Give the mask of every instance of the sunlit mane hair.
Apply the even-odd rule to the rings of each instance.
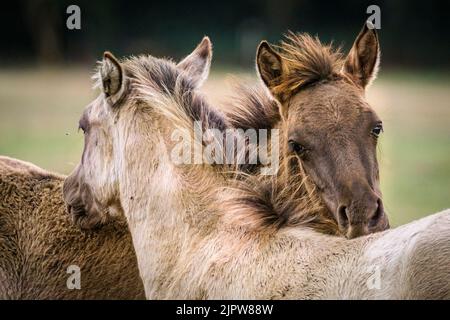
[[[341,77],[340,72],[344,61],[340,48],[333,48],[332,44],[323,44],[317,37],[313,37],[307,34],[302,34],[289,32],[285,35],[285,39],[277,47],[280,55],[283,59],[283,65],[284,71],[282,76],[272,89],[275,94],[278,94],[287,92],[294,93],[306,86],[324,80],[332,80]]]
[[[223,108],[229,123],[235,128],[250,129],[269,129],[273,128],[275,124],[281,120],[279,109],[278,102],[267,93],[266,89],[259,84],[255,85],[251,85],[237,82],[233,84],[233,91],[234,93],[229,102]]]
[[[172,61],[164,59],[159,59],[148,56],[140,56],[127,59],[123,62],[127,76],[134,82],[132,97],[137,101],[145,101],[152,105],[153,109],[161,115],[170,120],[174,127],[185,132],[186,136],[193,135],[194,122],[201,122],[203,130],[212,129],[218,129],[224,134],[221,138],[225,139],[226,129],[240,129],[255,128],[253,123],[257,118],[257,113],[247,119],[252,127],[246,127],[246,116],[241,112],[242,118],[231,124],[229,120],[237,120],[238,116],[231,118],[226,117],[220,108],[209,103],[207,98],[195,88],[189,76],[178,70]],[[236,163],[230,164],[213,165],[212,167],[218,167],[220,171],[236,178],[242,173],[256,172],[259,164],[239,164],[243,162]],[[255,90],[255,98],[252,103],[259,103],[270,112],[264,117],[259,118],[264,122],[277,114],[270,111],[269,105],[273,106],[274,100],[263,100],[269,98],[264,92],[259,95]],[[236,150],[236,159],[249,158],[248,150],[253,150],[251,147],[244,150]],[[220,137],[211,136],[209,143]],[[265,128],[270,129],[272,125],[268,124]],[[237,100],[234,105],[241,105]],[[197,139],[193,139],[194,143],[198,143]],[[247,110],[255,110],[253,107]],[[218,145],[222,145],[221,141]]]
[[[207,100],[196,90],[193,83],[187,74],[179,71],[173,61],[166,59],[161,59],[146,55],[141,55],[136,57],[132,56],[122,61],[125,73],[128,79],[133,82],[130,95],[137,101],[145,101],[150,102],[155,111],[163,115],[172,121],[175,126],[180,129],[192,129],[193,121],[202,121],[204,128],[216,128],[222,130],[226,129],[226,121],[224,116],[219,110],[208,104]]]
[[[221,203],[225,209],[223,218],[226,223],[241,226],[250,231],[270,231],[275,232],[283,228],[302,226],[311,228],[319,232],[330,234],[338,234],[338,229],[336,223],[328,214],[317,195],[305,176],[300,173],[279,172],[278,175],[273,176],[253,175],[237,182],[226,195],[225,199],[221,199]],[[281,166],[280,171],[286,170],[286,166]],[[285,161],[297,161],[291,158]]]
[[[277,174],[272,176],[250,175],[236,183],[224,201],[225,212],[224,220],[233,224],[242,226],[252,231],[270,230],[274,231],[287,227],[294,227],[300,225],[313,228],[317,231],[335,235],[338,231],[336,223],[328,214],[315,191],[314,187],[305,175],[298,158],[294,156],[288,156],[281,151],[280,156],[280,168]],[[246,129],[268,129],[275,128],[276,123],[281,120],[278,104],[261,85],[248,85],[237,82],[234,86],[234,94],[224,108],[228,122],[234,127]],[[289,164],[294,164],[299,170],[294,171]]]

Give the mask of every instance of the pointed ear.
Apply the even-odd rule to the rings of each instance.
[[[282,60],[281,56],[274,50],[271,47],[267,41],[262,41],[259,45],[257,50],[256,61],[257,70],[260,77],[266,86],[271,90],[278,82],[277,81],[282,74],[283,69]]]
[[[376,77],[378,70],[380,56],[379,43],[377,34],[373,24],[367,21],[355,41],[347,57],[343,67],[343,72],[349,76],[359,85],[363,88],[366,88]]]
[[[200,43],[191,54],[186,57],[179,63],[178,62],[177,68],[181,70],[189,76],[194,82],[196,87],[201,86],[208,76],[210,68],[212,56],[212,46],[211,42],[209,38],[205,36]]]
[[[113,54],[108,51],[104,53],[103,58],[100,69],[100,74],[102,85],[102,89],[104,93],[107,98],[113,98],[116,102],[120,97],[123,91],[124,81],[124,76],[123,69],[119,61],[115,58]]]

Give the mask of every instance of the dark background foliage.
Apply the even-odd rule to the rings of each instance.
[[[366,8],[372,4],[380,5],[382,16],[382,28],[380,35],[385,58],[382,62],[384,66],[441,68],[450,66],[450,43],[448,33],[450,29],[450,6],[447,0],[424,1],[420,0],[376,1],[350,0],[346,1],[280,0],[176,1],[172,0],[156,1],[141,0],[137,1],[74,0],[21,0],[2,4],[0,26],[2,35],[0,43],[0,64],[25,63],[82,63],[99,57],[104,49],[109,49],[120,55],[147,52],[157,55],[183,56],[204,35],[210,35],[215,47],[215,60],[220,64],[238,64],[245,67],[251,64],[257,43],[263,38],[276,42],[286,30],[310,32],[318,35],[327,42],[334,39],[348,48],[367,17]],[[71,30],[65,27],[67,17],[66,8],[71,4],[77,4],[81,9],[82,30]]]

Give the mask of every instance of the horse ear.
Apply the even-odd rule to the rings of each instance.
[[[260,77],[264,83],[270,90],[278,82],[276,81],[282,74],[282,59],[280,55],[272,49],[267,41],[262,41],[259,45],[257,51],[256,60],[257,70]]]
[[[378,70],[380,55],[379,43],[376,31],[372,23],[367,21],[355,41],[345,61],[343,68],[343,72],[350,76],[357,84],[364,88],[366,88],[376,77]]]
[[[113,54],[108,51],[104,53],[102,63],[101,61],[100,74],[103,91],[106,97],[110,97],[118,95],[122,91],[123,85],[123,70],[121,65],[119,61],[115,58]]]
[[[191,54],[186,57],[179,63],[178,62],[177,68],[181,70],[191,78],[195,82],[195,86],[197,87],[201,86],[208,77],[212,58],[212,46],[211,42],[209,38],[205,36],[200,43]]]

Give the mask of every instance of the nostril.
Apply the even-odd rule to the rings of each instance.
[[[347,227],[349,223],[349,219],[347,213],[347,208],[348,207],[340,205],[338,209],[338,224],[342,227]]]
[[[378,199],[377,202],[377,207],[373,216],[370,218],[369,223],[369,227],[375,227],[379,222],[382,217],[383,213],[383,207],[380,199]]]

